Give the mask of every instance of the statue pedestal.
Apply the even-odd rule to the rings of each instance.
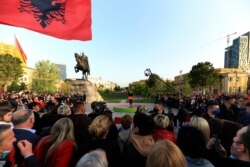
[[[86,96],[86,103],[92,103],[94,101],[103,101],[103,99],[97,90],[96,86],[91,82],[87,80],[78,79],[76,80],[72,80],[70,83],[70,93],[71,95],[75,94],[79,94],[81,95],[85,94]]]

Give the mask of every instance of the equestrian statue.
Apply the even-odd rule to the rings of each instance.
[[[82,78],[83,80],[87,80],[87,78],[88,80],[87,75],[90,75],[90,69],[88,61],[88,57],[83,53],[80,55],[77,53],[75,53],[75,58],[77,63],[75,67],[74,66],[76,74],[77,72],[82,71],[82,76],[83,74]]]

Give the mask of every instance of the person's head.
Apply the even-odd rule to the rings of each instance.
[[[85,110],[84,103],[80,101],[76,101],[73,105],[73,113],[76,114],[84,114],[85,112]]]
[[[66,140],[69,140],[74,141],[74,129],[73,122],[68,118],[62,118],[55,122],[56,123],[52,126],[51,130],[50,135],[51,133],[51,137],[50,140],[45,144],[48,146],[48,150],[45,158],[45,162],[46,162],[48,158],[58,146],[61,143]]]
[[[157,129],[166,129],[168,126],[170,122],[169,119],[170,118],[166,115],[161,114],[157,114],[154,118],[155,125]]]
[[[202,132],[198,129],[194,127],[190,126],[182,126],[184,127],[180,128],[177,137],[177,144],[182,151],[185,156],[189,156],[190,158],[194,158],[194,159],[198,158],[202,158],[204,153],[206,149],[206,139]]]
[[[94,150],[84,155],[78,162],[76,166],[77,167],[108,167],[108,163],[105,151],[104,151],[100,149],[96,149],[98,150]]]
[[[162,103],[158,102],[159,103],[155,103],[154,110],[155,112],[160,114],[163,113],[164,110],[163,105]]]
[[[147,158],[146,165],[146,167],[187,167],[187,164],[184,156],[180,149],[173,143],[171,141],[164,139],[166,140],[160,140],[154,144]]]
[[[132,123],[133,119],[129,114],[124,114],[126,115],[122,116],[121,120],[121,124],[122,128],[126,130],[130,128]]]
[[[13,126],[16,128],[32,128],[34,124],[35,120],[33,111],[24,109],[20,109],[22,110],[18,110],[13,113],[12,120]]]
[[[5,157],[8,153],[9,152],[10,152],[13,146],[13,142],[17,141],[16,140],[16,138],[15,138],[13,130],[12,130],[10,125],[2,124],[0,124],[0,157],[5,158]]]
[[[91,136],[97,139],[102,139],[106,138],[107,135],[109,131],[110,125],[111,127],[112,122],[108,116],[102,115],[100,115],[96,117],[92,122],[89,127],[89,129],[88,129]]]
[[[11,122],[11,120],[13,112],[11,111],[9,103],[6,101],[2,103],[0,103],[0,121],[9,122]]]
[[[59,142],[67,139],[74,140],[74,130],[73,121],[72,123],[71,119],[67,118],[62,118],[57,121],[56,122],[52,127],[51,130],[51,134],[55,140],[57,140]]]
[[[235,98],[232,96],[225,96],[224,99],[224,104],[228,107],[232,106],[235,102]]]
[[[237,131],[237,133],[235,137],[233,138],[233,142],[231,148],[231,154],[237,159],[245,161],[250,161],[250,125],[249,125],[245,127],[244,127]]]
[[[247,102],[246,105],[246,111],[250,112],[250,102]]]
[[[133,132],[138,135],[144,136],[153,134],[154,128],[154,122],[152,117],[142,113],[137,113],[139,114],[135,114],[133,118]]]
[[[208,123],[207,120],[201,117],[193,116],[190,121],[190,126],[196,127],[198,129],[203,133],[206,138],[206,141],[208,141],[210,137],[210,128]]]
[[[36,112],[40,111],[39,103],[35,102],[32,102],[28,104],[28,109],[32,110],[32,111]]]
[[[71,115],[71,110],[69,106],[70,105],[62,105],[57,109],[57,113],[61,115],[65,115],[66,116]]]
[[[218,101],[216,100],[210,100],[209,102],[208,100],[207,107],[207,113],[211,116],[215,115],[219,115],[220,114],[220,110]]]

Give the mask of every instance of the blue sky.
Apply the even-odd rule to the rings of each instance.
[[[91,70],[91,77],[100,77],[105,80],[112,81],[122,86],[126,86],[130,83],[137,80],[146,79],[144,72],[145,68],[150,68],[152,72],[157,74],[164,79],[173,79],[181,70],[185,73],[189,72],[193,66],[199,62],[209,61],[214,64],[214,68],[223,68],[224,64],[224,49],[227,45],[225,35],[237,32],[237,34],[231,37],[231,41],[246,32],[250,31],[250,13],[249,8],[250,4],[250,0],[143,0],[92,0],[92,29],[93,37],[92,41],[70,41],[59,39],[44,35],[24,29],[4,25],[0,25],[0,42],[4,42],[10,44],[14,43],[14,34],[16,35],[24,50],[28,57],[28,66],[34,67],[36,62],[42,60],[49,60],[53,62],[67,65],[67,78],[80,78],[82,74],[74,72],[75,61],[74,56],[75,52],[83,52],[88,56]]]

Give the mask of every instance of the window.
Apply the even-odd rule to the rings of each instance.
[[[233,92],[232,91],[232,87],[229,87],[229,93]]]

